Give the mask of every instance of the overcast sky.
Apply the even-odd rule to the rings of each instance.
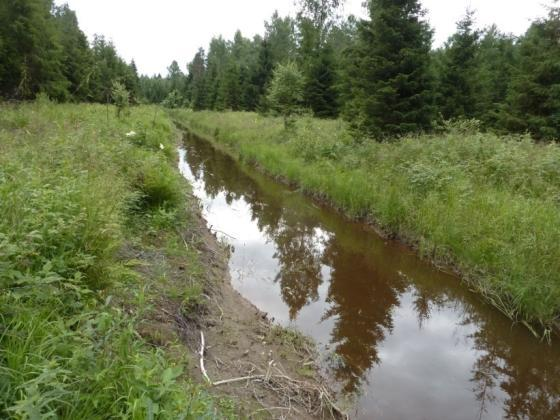
[[[230,40],[239,28],[245,37],[264,33],[264,21],[270,17],[276,8],[281,15],[295,14],[294,0],[84,0],[56,0],[57,4],[67,3],[77,14],[81,28],[91,40],[94,33],[102,34],[113,41],[120,55],[128,61],[134,58],[140,73],[147,74],[166,73],[166,68],[174,58],[184,70],[200,45],[206,48],[212,36],[222,35]],[[477,23],[481,28],[495,22],[502,31],[521,35],[527,28],[532,20],[547,14],[544,5],[551,4],[552,0],[423,0],[422,4],[428,11],[428,18],[435,31],[435,45],[439,46],[454,32],[455,24],[469,7],[477,11]],[[364,0],[346,0],[345,14],[365,15],[361,5]]]

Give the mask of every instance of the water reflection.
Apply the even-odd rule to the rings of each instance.
[[[235,248],[230,263],[234,286],[247,298],[285,325],[294,324],[304,332],[313,336],[329,357],[332,377],[339,389],[357,395],[354,416],[364,418],[540,418],[560,418],[560,354],[556,348],[538,344],[524,329],[514,327],[496,311],[482,304],[452,277],[438,272],[417,258],[406,248],[394,243],[386,243],[363,225],[346,221],[327,209],[319,207],[298,193],[251,171],[242,170],[234,161],[202,140],[191,138],[186,143],[181,162],[181,170],[194,186],[195,194],[203,201],[205,216],[214,230]]]

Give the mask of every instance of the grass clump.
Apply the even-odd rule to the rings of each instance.
[[[405,138],[383,143],[353,140],[343,122],[300,118],[292,130],[285,131],[281,119],[264,117],[253,113],[229,113],[172,111],[173,117],[186,124],[196,133],[224,145],[244,161],[256,163],[269,173],[296,184],[308,193],[330,202],[350,216],[366,218],[380,224],[389,232],[417,245],[421,254],[442,263],[455,265],[474,288],[512,319],[539,326],[545,335],[557,327],[560,315],[560,148],[557,144],[536,145],[527,137],[503,137],[478,131],[472,121],[449,126],[444,133]]]
[[[183,370],[189,361],[169,347],[149,345],[137,331],[154,301],[147,286],[150,282],[164,284],[134,268],[134,260],[124,256],[123,249],[137,246],[146,253],[151,252],[143,235],[172,238],[185,218],[185,198],[179,174],[173,171],[169,157],[174,149],[174,137],[169,120],[163,114],[154,119],[155,108],[133,108],[127,118],[117,119],[100,105],[60,105],[38,102],[18,105],[0,105],[0,314],[0,416],[4,418],[209,418],[233,416],[231,404],[217,400],[189,381]],[[139,126],[145,127],[145,136],[158,139],[158,148],[136,144],[128,134]]]

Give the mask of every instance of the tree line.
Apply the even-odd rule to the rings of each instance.
[[[189,106],[194,109],[267,111],[274,107],[267,93],[273,85],[274,70],[281,66],[285,72],[300,74],[289,87],[295,92],[293,100],[319,118],[344,117],[359,133],[379,139],[437,128],[445,120],[462,119],[477,120],[483,128],[503,132],[531,133],[538,140],[560,139],[560,8],[550,8],[547,17],[533,22],[525,34],[518,37],[501,32],[495,25],[477,30],[475,13],[469,10],[457,24],[456,31],[441,48],[433,49],[433,30],[427,22],[425,12],[419,0],[371,0],[367,2],[368,18],[361,21],[352,16],[343,19],[337,16],[341,0],[300,0],[297,17],[281,17],[275,12],[265,26],[265,35],[247,39],[238,31],[230,42],[220,37],[213,38],[207,50],[199,49],[183,74],[176,60],[170,65],[168,77],[140,77],[140,91],[149,102],[165,102],[168,106]]]
[[[76,15],[67,5],[55,6],[52,0],[3,0],[0,4],[0,97],[6,99],[15,99],[22,100],[34,98],[37,94],[42,93],[57,101],[80,101],[105,102],[111,99],[111,89],[115,81],[123,84],[130,93],[133,100],[138,98],[139,77],[134,61],[127,63],[118,55],[114,45],[102,36],[95,36],[91,45],[79,27]]]
[[[502,32],[495,26],[477,30],[475,14],[469,10],[457,24],[456,31],[441,48],[433,49],[433,31],[419,0],[370,0],[366,3],[368,18],[340,17],[341,0],[299,0],[296,17],[282,17],[276,11],[265,24],[264,36],[258,35],[250,39],[237,32],[232,40],[214,37],[207,49],[200,48],[184,69],[174,60],[169,67],[167,75],[139,76],[134,62],[128,63],[119,57],[112,43],[97,35],[90,45],[78,25],[75,13],[66,6],[55,7],[52,0],[5,0],[0,5],[0,95],[7,99],[29,99],[41,92],[58,101],[89,101],[104,102],[110,99],[111,87],[116,80],[131,92],[132,100],[163,104],[169,107],[189,106],[195,110],[282,111],[287,114],[306,110],[320,118],[344,117],[358,133],[378,139],[437,129],[444,120],[469,119],[480,121],[482,128],[502,132],[529,132],[538,140],[560,139],[560,8],[551,6],[547,17],[534,21],[524,35],[517,37]]]

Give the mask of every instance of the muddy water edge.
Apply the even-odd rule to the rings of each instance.
[[[430,419],[519,418],[560,419],[560,348],[540,343],[523,327],[514,325],[495,309],[485,304],[455,277],[438,271],[401,244],[381,238],[368,225],[350,221],[328,208],[238,162],[206,140],[186,133],[180,156],[180,171],[193,185],[194,193],[204,205],[203,214],[209,226],[232,250],[229,266],[234,288],[243,296],[282,325],[296,328],[317,341],[325,375],[345,400],[352,418],[375,419]]]

